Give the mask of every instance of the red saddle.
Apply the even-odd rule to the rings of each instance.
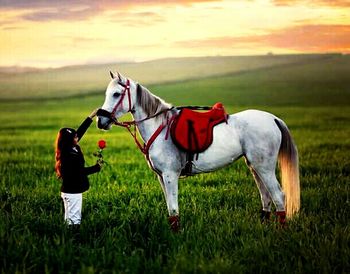
[[[170,133],[173,141],[178,148],[190,153],[199,153],[204,151],[212,144],[213,138],[213,127],[220,123],[227,121],[227,115],[222,104],[217,102],[212,108],[212,109],[206,112],[200,112],[192,110],[188,108],[183,108],[173,122],[170,129]]]

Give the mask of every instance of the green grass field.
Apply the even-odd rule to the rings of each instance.
[[[160,185],[131,138],[124,129],[114,127],[111,131],[101,132],[93,125],[80,142],[88,166],[96,163],[93,154],[97,149],[97,141],[102,138],[108,142],[103,156],[108,163],[99,174],[90,175],[90,190],[84,194],[83,215],[80,239],[76,240],[63,223],[63,210],[59,192],[60,184],[54,173],[54,141],[59,128],[65,126],[76,127],[93,109],[102,105],[104,98],[103,92],[109,81],[107,69],[104,82],[92,88],[82,97],[76,97],[82,90],[70,88],[61,73],[55,76],[51,83],[60,82],[67,88],[67,92],[51,91],[38,84],[39,93],[34,93],[35,85],[19,83],[22,75],[1,78],[0,125],[0,273],[350,273],[350,201],[349,197],[350,189],[350,56],[287,56],[271,64],[265,57],[263,65],[257,66],[262,57],[241,59],[242,70],[230,65],[219,74],[211,73],[215,64],[209,60],[200,61],[210,67],[203,76],[199,73],[186,77],[180,73],[182,65],[189,72],[188,64],[196,63],[193,59],[171,60],[177,65],[160,60],[154,67],[165,71],[174,78],[145,82],[151,91],[175,105],[211,105],[218,101],[223,102],[230,113],[254,107],[277,114],[287,123],[297,144],[300,156],[301,192],[302,212],[283,229],[273,223],[263,226],[259,221],[260,197],[252,176],[242,160],[214,173],[200,175],[181,180],[179,186],[180,217],[182,230],[177,234],[171,233],[167,221],[167,209]],[[5,93],[4,88],[9,82],[18,84],[18,91]],[[144,78],[154,78],[155,69],[147,74],[146,68]],[[81,87],[78,82],[73,82],[72,87]],[[132,78],[142,83],[141,78]],[[70,75],[68,68],[64,73]]]

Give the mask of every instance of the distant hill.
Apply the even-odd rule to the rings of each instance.
[[[121,63],[94,65],[74,66],[52,69],[43,70],[31,68],[24,68],[16,67],[0,69],[0,100],[18,100],[27,99],[60,98],[82,95],[103,94],[106,87],[110,80],[109,75],[109,70],[118,71],[136,81],[146,86],[167,83],[173,83],[218,76],[249,73],[253,73],[255,71],[314,63],[319,63],[325,60],[334,60],[335,64],[338,60],[345,57],[339,54],[309,54],[307,55],[275,55],[253,56],[228,56],[206,57],[176,58],[161,59],[157,60],[137,63]]]
[[[43,69],[42,69],[31,67],[13,66],[11,66],[1,67],[0,65],[0,74],[15,74],[24,73],[37,72],[45,70]]]

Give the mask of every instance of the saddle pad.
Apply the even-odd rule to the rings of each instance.
[[[212,109],[206,112],[199,112],[186,108],[181,109],[180,113],[174,120],[171,126],[170,131],[171,136],[173,141],[178,148],[187,152],[192,153],[199,153],[204,151],[212,144],[213,138],[213,128],[214,126],[227,120],[227,115],[222,104],[217,102]]]

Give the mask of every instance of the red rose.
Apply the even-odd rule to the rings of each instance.
[[[106,146],[106,141],[104,140],[99,140],[98,142],[98,146],[100,149],[104,149]]]

